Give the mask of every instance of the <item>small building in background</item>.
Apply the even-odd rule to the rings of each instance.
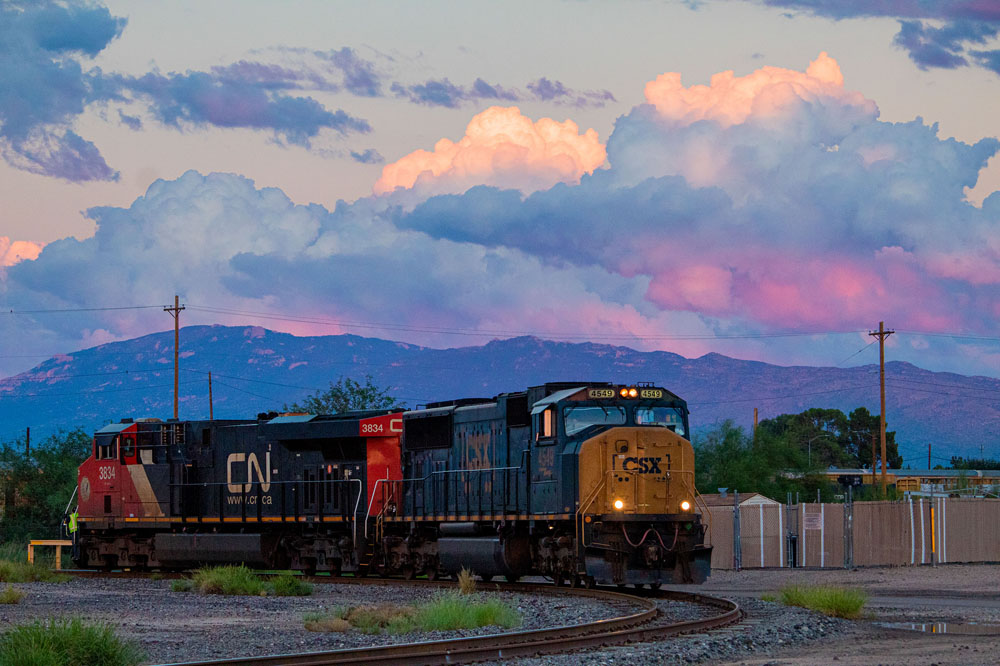
[[[699,499],[703,500],[705,505],[709,507],[719,507],[723,506],[732,507],[734,504],[734,496],[732,492],[724,493],[701,494]],[[759,493],[739,493],[739,506],[762,505],[778,505],[778,502]]]

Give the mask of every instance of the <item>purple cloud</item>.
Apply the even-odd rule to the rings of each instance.
[[[281,139],[304,146],[324,128],[329,128],[343,135],[368,132],[372,129],[366,120],[351,116],[342,110],[331,112],[314,99],[306,97],[294,97],[272,92],[274,82],[233,78],[200,72],[190,72],[183,74],[148,74],[138,78],[121,80],[123,87],[148,100],[155,116],[165,124],[178,127],[183,123],[231,128],[272,129]],[[264,70],[254,69],[259,74]]]
[[[350,151],[350,155],[355,161],[364,164],[379,164],[385,161],[383,156],[377,151],[373,149],[367,149],[361,152]]]
[[[115,179],[117,173],[109,168],[95,146],[69,130],[70,123],[96,95],[93,77],[83,72],[79,59],[95,56],[121,33],[126,23],[125,19],[113,17],[106,8],[73,4],[0,2],[0,102],[0,151],[11,165],[36,173],[74,180]]]
[[[970,61],[966,56],[971,54],[973,63],[1000,74],[1000,68],[987,52],[967,50],[970,44],[983,44],[1000,33],[1000,3],[978,0],[936,0],[929,2],[890,0],[842,0],[838,2],[827,2],[823,0],[763,0],[767,5],[801,9],[816,15],[837,19],[865,17],[890,17],[900,19],[900,30],[894,38],[894,44],[906,50],[912,61],[922,69],[937,68],[954,68],[968,66]],[[944,21],[945,25],[939,28],[927,24],[927,20]]]
[[[572,105],[578,107],[603,107],[606,103],[617,101],[612,93],[606,90],[592,91],[577,91],[569,88],[559,81],[553,81],[543,77],[526,84],[527,93],[515,89],[511,89],[488,83],[478,77],[470,87],[454,84],[448,79],[430,80],[420,84],[406,85],[395,81],[389,89],[397,97],[406,99],[417,104],[456,108],[466,102],[486,100],[493,100],[513,102],[526,101],[538,101]]]

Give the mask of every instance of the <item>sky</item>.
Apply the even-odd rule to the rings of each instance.
[[[810,0],[463,2],[27,2],[0,0],[0,377],[24,371],[49,356],[173,327],[162,307],[180,295],[182,324],[255,324],[303,335],[352,333],[444,348],[524,334],[673,351],[691,357],[713,352],[785,365],[859,365],[878,360],[871,329],[891,328],[886,357],[937,370],[1000,377],[1000,4],[984,0],[851,0],[827,3]]]

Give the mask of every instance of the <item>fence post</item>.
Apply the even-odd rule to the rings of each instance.
[[[738,491],[734,491],[733,495],[734,499],[734,523],[733,558],[734,570],[737,571],[741,570],[742,558],[741,537],[740,530],[740,519],[739,498]]]
[[[853,543],[853,487],[848,485],[844,508],[844,569],[853,569],[854,564]]]

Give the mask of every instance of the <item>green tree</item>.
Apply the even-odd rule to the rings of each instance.
[[[90,455],[92,438],[82,430],[77,429],[69,432],[61,431],[33,447],[29,456],[25,456],[24,441],[0,443],[0,493],[4,500],[4,509],[0,524],[2,540],[22,543],[32,537],[57,537],[64,510],[76,486],[78,466]]]
[[[364,385],[350,378],[340,377],[337,382],[331,382],[329,390],[319,391],[299,402],[284,406],[284,411],[303,412],[314,414],[336,414],[358,410],[387,409],[406,406],[388,394],[388,390],[374,385],[371,375],[366,375]]]
[[[1000,470],[1000,461],[992,459],[974,459],[976,458],[966,459],[954,455],[951,459],[951,469],[981,470]]]

